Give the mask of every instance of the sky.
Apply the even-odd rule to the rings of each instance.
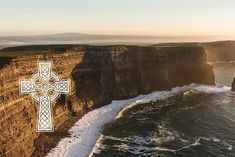
[[[0,0],[0,36],[17,35],[47,34],[71,32],[97,34],[112,34],[143,35],[180,36],[235,36],[235,0]]]

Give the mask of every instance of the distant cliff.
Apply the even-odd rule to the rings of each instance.
[[[169,43],[155,44],[152,46],[161,47],[169,47],[176,46],[180,47],[185,46],[187,47],[192,46],[201,46],[205,48],[207,56],[207,60],[208,62],[225,61],[234,61],[235,59],[235,41],[218,41],[214,42],[207,42],[203,43],[195,42],[189,43],[191,42],[181,43]]]
[[[206,49],[208,61],[214,62],[217,61],[234,61],[235,59],[235,41],[220,41],[216,42],[212,42],[204,43],[199,44],[202,45]]]
[[[45,46],[28,46],[9,48],[0,51],[0,59],[1,63],[0,74],[0,130],[1,134],[0,139],[0,156],[30,156],[33,152],[35,148],[35,140],[40,135],[35,131],[36,127],[37,107],[35,102],[27,95],[19,95],[19,89],[18,85],[19,79],[26,79],[37,70],[37,60],[50,60],[54,62],[53,70],[58,73],[61,78],[72,78],[72,95],[60,98],[53,107],[54,123],[56,128],[72,116],[81,116],[86,112],[109,103],[114,99],[124,99],[151,92],[155,90],[167,90],[175,86],[180,86],[192,83],[210,84],[214,84],[214,76],[212,67],[206,63],[206,54],[204,48],[199,46],[177,47],[171,47],[117,46],[103,46],[55,45],[49,45]]]

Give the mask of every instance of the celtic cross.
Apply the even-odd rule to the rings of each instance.
[[[21,80],[20,83],[20,94],[30,94],[30,95],[33,99],[39,103],[38,112],[37,111],[38,116],[37,121],[37,131],[40,132],[52,132],[54,131],[52,114],[52,104],[60,95],[61,94],[68,94],[70,91],[70,80],[61,80],[52,70],[52,66],[53,62],[49,61],[39,61],[38,64],[38,71],[31,76],[29,80]]]

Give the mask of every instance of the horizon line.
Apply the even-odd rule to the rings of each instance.
[[[177,37],[182,38],[180,37],[184,38],[199,37],[203,38],[218,37],[235,37],[235,35],[193,35],[187,34],[181,35],[177,34],[167,35],[162,34],[158,35],[154,34],[155,35],[145,34],[118,34],[112,33],[114,34],[106,33],[90,33],[72,32],[59,32],[57,33],[32,33],[26,34],[26,35],[22,33],[23,34],[19,33],[6,35],[0,35],[0,37],[24,37],[33,36],[31,37],[37,36],[41,36],[58,35],[70,35],[68,34],[75,35],[89,35],[106,36],[122,36],[139,37],[147,37],[156,38],[161,37],[172,37],[176,38]]]

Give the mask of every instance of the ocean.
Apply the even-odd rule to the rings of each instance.
[[[88,156],[93,157],[190,157],[235,157],[235,92],[231,92],[229,87],[235,71],[235,66],[234,62],[224,63],[218,62],[213,64],[217,86],[212,86],[193,84],[181,87],[176,87],[169,91],[158,91],[145,95],[141,95],[135,98],[126,100],[114,101],[110,104],[90,112],[77,122],[70,130],[71,136],[60,141],[59,145],[50,152],[47,156],[57,156],[84,157]]]

